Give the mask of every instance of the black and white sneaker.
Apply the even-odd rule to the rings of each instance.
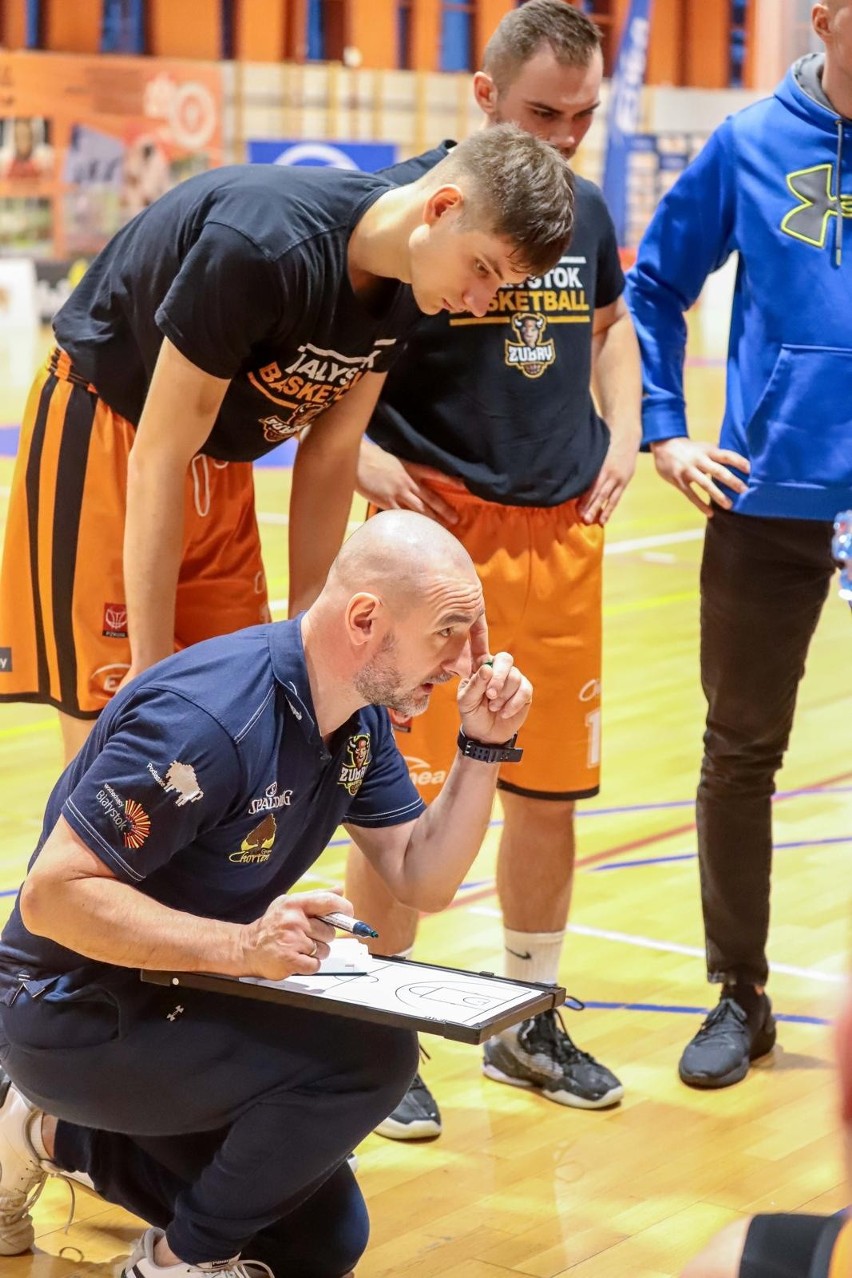
[[[397,1140],[424,1140],[437,1138],[442,1130],[440,1111],[435,1100],[419,1073],[414,1078],[408,1090],[398,1105],[387,1118],[375,1128],[376,1133],[387,1138]]]
[[[679,1074],[682,1081],[693,1088],[716,1089],[732,1085],[745,1078],[752,1063],[771,1052],[776,1040],[776,1026],[770,1001],[766,993],[758,994],[754,988],[724,985],[721,991],[720,1000],[683,1051],[679,1064]]]
[[[577,1048],[565,1030],[560,1016],[555,1010],[541,1013],[490,1039],[484,1044],[483,1073],[491,1079],[518,1087],[535,1090],[548,1099],[563,1105],[587,1109],[598,1109],[616,1105],[623,1097],[623,1086],[613,1073],[587,1053]]]

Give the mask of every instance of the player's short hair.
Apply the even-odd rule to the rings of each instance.
[[[430,188],[458,181],[465,199],[461,223],[508,240],[515,247],[511,257],[519,269],[538,275],[550,270],[559,260],[569,244],[574,222],[574,178],[563,156],[556,148],[513,124],[500,124],[481,130],[457,145],[428,175]]]
[[[515,78],[520,68],[545,44],[550,46],[558,62],[566,65],[586,68],[602,45],[602,32],[584,13],[565,0],[528,0],[504,16],[485,47],[483,58],[483,70],[491,77],[500,95],[506,90]]]

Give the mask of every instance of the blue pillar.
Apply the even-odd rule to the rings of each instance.
[[[25,47],[30,50],[38,50],[42,46],[41,35],[41,0],[27,0],[26,7]]]
[[[145,8],[144,0],[103,0],[100,51],[104,53],[120,53],[140,55],[146,53]]]

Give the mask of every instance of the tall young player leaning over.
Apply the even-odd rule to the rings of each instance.
[[[26,411],[8,516],[0,598],[0,645],[12,655],[0,674],[0,700],[42,701],[60,709],[67,758],[71,759],[119,684],[180,647],[263,620],[268,614],[249,463],[290,436],[301,436],[292,489],[290,539],[291,603],[295,611],[314,600],[343,537],[353,491],[358,445],[398,343],[419,319],[452,303],[483,315],[500,285],[553,266],[569,239],[572,221],[572,180],[554,149],[508,127],[492,137],[471,138],[419,181],[403,188],[376,174],[258,166],[221,168],[182,183],[132,220],[102,251],[54,322],[58,345],[35,381]]]

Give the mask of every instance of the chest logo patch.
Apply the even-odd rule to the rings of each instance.
[[[277,824],[274,816],[270,813],[252,830],[243,839],[239,850],[230,854],[228,860],[236,864],[257,864],[264,863],[269,860],[271,852],[277,833]]]
[[[556,361],[554,342],[546,337],[547,329],[547,321],[543,314],[530,311],[516,314],[511,317],[513,336],[505,341],[505,362],[507,366],[515,368],[526,377],[530,379],[537,379]]]
[[[827,240],[829,220],[839,215],[843,218],[852,218],[852,196],[841,193],[838,200],[836,188],[835,169],[832,164],[823,164],[788,174],[786,179],[788,189],[799,203],[783,217],[780,228],[786,234],[818,248],[824,248]]]
[[[347,742],[345,759],[338,778],[338,783],[353,797],[359,790],[371,761],[370,736],[369,732],[351,736]]]

